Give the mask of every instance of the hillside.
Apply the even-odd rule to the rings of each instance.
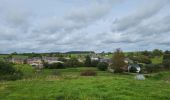
[[[95,68],[85,68],[87,67],[79,68],[72,68],[55,70],[58,74],[54,74],[54,70],[44,69],[41,73],[35,73],[34,69],[27,65],[21,66],[22,65],[18,65],[14,67],[21,69],[24,72],[25,78],[21,80],[13,81],[6,81],[0,82],[0,98],[3,100],[23,100],[21,99],[28,100],[64,100],[116,100],[169,100],[170,98],[169,96],[170,92],[170,81],[167,79],[170,77],[170,73],[168,72],[167,72],[163,74],[154,74],[145,80],[143,81],[135,80],[133,74],[129,75],[122,75],[99,71]],[[97,72],[97,76],[90,76],[88,77],[84,76],[80,76],[80,71],[90,69],[95,71]]]

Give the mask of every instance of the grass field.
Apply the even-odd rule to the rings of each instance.
[[[162,63],[163,57],[163,56],[159,57],[155,57],[151,59],[152,63],[154,64],[158,64]]]
[[[38,73],[35,72],[33,68],[28,65],[17,65],[14,67],[21,69],[24,73],[24,79],[15,81],[1,81],[0,84],[0,100],[170,100],[170,82],[169,80],[170,76],[170,72],[164,72],[156,74],[154,74],[149,78],[143,81],[136,80],[134,79],[134,75],[126,75],[114,74],[106,72],[98,71],[97,69],[93,68],[72,68],[56,70],[58,72],[58,76],[53,74],[54,70],[43,70],[42,72]],[[88,69],[94,70],[97,72],[97,76],[86,77],[80,76],[80,71]]]

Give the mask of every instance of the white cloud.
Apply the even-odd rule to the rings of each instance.
[[[0,1],[0,45],[4,49],[0,49],[0,53],[5,53],[17,51],[18,52],[37,52],[60,51],[83,50],[109,51],[114,49],[120,47],[126,50],[135,50],[148,48],[145,44],[150,44],[153,46],[150,48],[159,47],[167,48],[164,45],[170,44],[169,37],[164,35],[169,33],[170,21],[170,17],[163,14],[162,10],[164,10],[164,6],[169,5],[169,2],[158,2],[161,0],[152,0],[149,2],[145,0],[145,4],[136,3],[138,6],[138,8],[134,8],[136,12],[129,11],[128,15],[124,16],[123,17],[121,13],[127,12],[126,8],[129,8],[129,4],[134,3],[134,1],[114,0],[91,0],[83,1],[85,0],[76,1],[78,0],[73,0],[69,2],[62,1],[50,1],[46,0],[42,1],[41,0],[35,1],[31,0],[29,1],[19,0],[15,0],[11,2],[3,0]],[[114,9],[120,10],[120,14],[116,21],[113,22],[115,16]],[[169,12],[166,12],[166,15],[170,14]],[[161,38],[166,38],[162,41]],[[156,17],[157,15],[162,17]]]

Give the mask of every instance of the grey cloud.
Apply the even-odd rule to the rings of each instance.
[[[164,45],[169,47],[170,43],[170,32],[169,32],[165,34],[160,34],[155,36],[154,40],[153,40],[155,44]]]
[[[25,8],[21,5],[19,4],[21,3],[16,4],[16,3],[13,5],[6,1],[0,1],[5,4],[4,5],[0,5],[1,6],[0,8],[2,8],[1,11],[0,20],[3,20],[3,24],[10,27],[16,27],[14,28],[19,27],[23,27],[21,28],[28,26],[29,22],[29,18],[31,15],[31,14],[28,10],[24,9]]]
[[[41,21],[38,24],[38,29],[39,27],[38,31],[36,26],[34,27],[36,27],[35,31],[42,33],[41,32],[43,31],[48,33],[63,32],[70,32],[70,33],[75,30],[78,30],[82,28],[86,28],[89,25],[103,17],[108,14],[111,9],[111,7],[108,3],[102,4],[96,3],[94,4],[88,8],[86,7],[80,7],[72,9],[69,14],[68,14],[61,18],[56,16],[54,17],[45,18]],[[40,24],[40,28],[39,26]]]
[[[66,19],[73,21],[77,23],[85,23],[87,24],[95,21],[100,19],[105,16],[110,12],[114,5],[119,3],[120,1],[124,1],[122,0],[94,0],[92,4],[88,4],[90,5],[87,7],[80,7],[77,9],[71,9],[70,13],[66,16]]]
[[[169,36],[165,37],[163,35],[168,33],[170,30],[170,23],[169,25],[170,17],[168,16],[167,16],[160,18],[155,18],[156,15],[159,14],[160,10],[162,10],[164,6],[169,4],[169,2],[165,1],[164,2],[160,1],[157,2],[148,7],[146,6],[145,8],[141,8],[136,11],[138,13],[134,13],[122,18],[123,19],[119,19],[114,22],[112,28],[113,26],[112,34],[114,34],[121,33],[119,37],[117,35],[115,40],[112,35],[111,37],[105,38],[104,42],[109,43],[133,43],[137,44],[143,47],[144,46],[151,44],[160,45],[170,43],[166,41],[163,42],[162,40],[162,38],[170,38]]]
[[[61,32],[65,31],[69,32],[67,31],[70,31],[81,28],[81,27],[86,26],[82,23],[77,23],[64,19],[50,18],[51,19],[47,19],[45,22],[39,23],[44,26],[41,26],[39,31],[42,32],[40,31],[45,31],[49,33]]]
[[[143,41],[143,39],[142,39],[140,34],[132,34],[128,35],[130,34],[116,33],[111,33],[109,34],[107,33],[108,36],[104,38],[105,39],[101,42],[105,44],[109,44],[112,43],[110,44],[117,43],[127,43],[125,44],[131,43],[135,43]]]
[[[121,19],[114,20],[116,21],[113,23],[113,31],[117,30],[118,31],[123,31],[129,28],[131,28],[138,25],[142,23],[142,21],[143,21],[150,18],[158,13],[161,9],[162,8],[163,8],[166,3],[165,1],[167,0],[163,1],[159,0],[159,1],[157,0],[157,2],[151,3],[147,2],[149,3],[145,5],[142,5],[147,7],[141,9],[141,8],[139,9],[134,13]]]
[[[81,23],[82,21],[82,23],[86,22],[90,22],[98,19],[102,17],[106,14],[107,14],[110,9],[110,7],[106,5],[100,5],[98,4],[94,6],[89,8],[82,8],[71,11],[70,13],[66,18],[70,20],[74,20],[73,21]]]
[[[18,9],[23,7],[9,6],[7,3],[5,8],[0,2],[0,7],[2,12],[0,15],[0,44],[1,48],[0,53],[3,52],[9,53],[14,51],[21,52],[46,52],[59,51],[82,50],[94,50],[101,51],[105,50],[107,51],[111,51],[115,48],[121,47],[126,50],[130,50],[148,48],[146,45],[149,44],[150,46],[164,47],[170,43],[169,36],[165,36],[165,34],[169,35],[170,20],[169,16],[165,17],[164,16],[158,17],[154,17],[158,14],[161,15],[160,11],[164,9],[164,2],[154,3],[148,3],[149,7],[142,7],[135,12],[137,13],[130,14],[127,16],[120,18],[111,26],[109,26],[113,23],[109,20],[114,17],[113,9],[115,4],[118,4],[118,2],[123,0],[98,0],[90,1],[92,0],[85,1],[81,0],[89,5],[84,4],[78,5],[81,1],[74,1],[75,3],[71,2],[72,6],[67,8],[67,12],[63,12],[59,10],[53,9],[54,11],[49,7],[46,8],[46,12],[42,10],[39,7],[40,13],[28,8]],[[55,12],[59,11],[59,14],[48,14],[48,10]],[[109,28],[105,29],[108,25]],[[111,29],[111,27],[115,29]],[[161,39],[164,38],[164,40]],[[118,10],[121,8],[122,6]]]

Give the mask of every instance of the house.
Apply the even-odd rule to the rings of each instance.
[[[59,61],[60,60],[56,57],[43,57],[42,60],[47,63],[49,64],[58,63],[63,63],[65,62]]]
[[[96,57],[91,57],[91,60],[94,61],[98,61],[100,59]]]
[[[99,57],[100,59],[99,55],[95,54],[91,54],[91,61],[99,61]]]
[[[85,61],[84,59],[80,58],[78,58],[78,61],[82,63]]]
[[[13,58],[9,58],[8,61],[15,64],[22,64],[26,63],[26,58],[18,57],[11,57]]]
[[[31,66],[39,68],[43,68],[43,63],[41,58],[37,57],[35,57],[27,59],[27,64],[31,65]]]
[[[64,59],[69,60],[71,59],[68,57],[64,57]]]
[[[127,58],[125,58],[124,61],[126,64],[132,64],[133,62],[131,59]]]
[[[100,58],[99,62],[104,62],[110,64],[112,62],[110,58]]]

